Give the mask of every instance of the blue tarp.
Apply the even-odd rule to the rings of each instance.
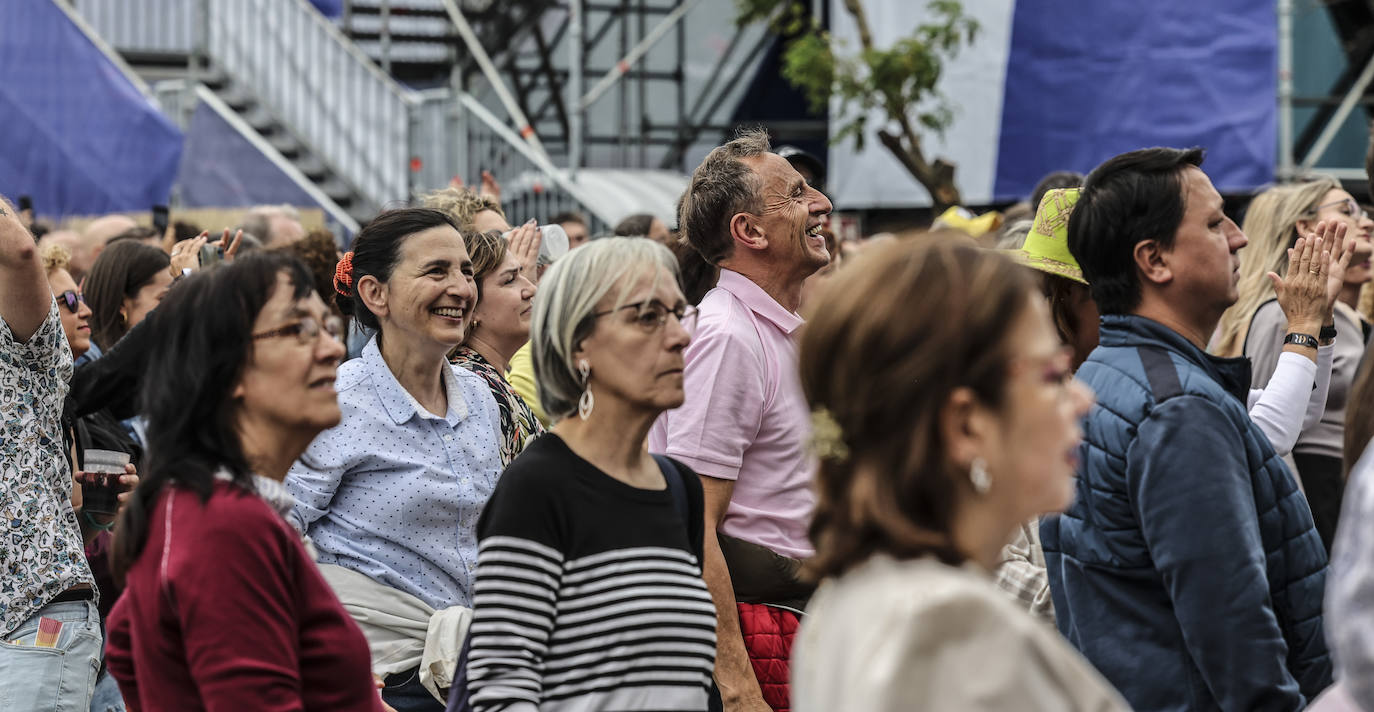
[[[313,199],[208,105],[202,102],[197,105],[187,131],[185,149],[178,174],[178,188],[182,205],[186,207],[244,207],[262,204],[286,203],[301,207],[318,207]]]
[[[0,191],[12,199],[21,194],[32,195],[39,215],[56,216],[146,209],[167,202],[181,150],[181,134],[52,2],[35,0],[0,0],[5,21],[0,22],[0,179]]]
[[[1136,3],[1032,2],[1016,2],[1007,68],[994,197],[1009,201],[1027,196],[1040,177],[1053,170],[1087,171],[1117,153],[1149,146],[1205,147],[1209,154],[1204,169],[1221,191],[1247,191],[1273,180],[1277,140],[1277,24],[1275,3],[1250,0],[1156,0]]]

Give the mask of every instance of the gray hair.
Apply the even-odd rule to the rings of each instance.
[[[248,237],[257,238],[261,244],[269,244],[273,241],[271,233],[271,218],[280,216],[300,222],[300,213],[295,207],[288,204],[279,205],[260,205],[249,209],[236,229],[245,232],[245,243]]]
[[[619,284],[619,290],[612,308],[622,306],[639,278],[652,277],[652,286],[657,289],[663,269],[677,279],[677,261],[669,250],[659,243],[643,238],[609,237],[594,241],[561,257],[542,277],[534,301],[530,342],[540,404],[550,417],[559,419],[574,412],[583,389],[572,356],[595,328],[594,314],[599,303]]]
[[[763,129],[741,131],[737,138],[711,151],[694,172],[680,206],[679,225],[682,237],[710,264],[715,265],[732,254],[733,240],[730,234],[730,220],[740,212],[762,213],[759,194],[762,188],[759,178],[741,159],[765,155],[771,151],[768,135]]]

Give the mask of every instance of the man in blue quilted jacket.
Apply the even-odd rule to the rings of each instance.
[[[1326,572],[1326,556],[1303,495],[1261,431],[1248,418],[1245,401],[1250,380],[1249,360],[1214,358],[1203,351],[1223,312],[1237,299],[1238,255],[1247,238],[1222,211],[1222,199],[1202,169],[1203,151],[1152,148],[1110,158],[1088,176],[1068,226],[1069,248],[1082,268],[1101,314],[1100,343],[1076,374],[1096,391],[1099,400],[1086,419],[1075,504],[1063,515],[1044,519],[1041,532],[1059,630],[1141,711],[1300,710],[1332,680],[1332,667],[1323,636],[1321,609]]]

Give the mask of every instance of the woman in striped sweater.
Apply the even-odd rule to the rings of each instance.
[[[644,440],[656,416],[683,403],[683,352],[694,312],[678,289],[675,261],[666,248],[643,238],[607,238],[567,254],[543,278],[535,303],[532,343],[540,398],[546,412],[560,419],[549,434],[536,440],[506,469],[478,525],[479,547],[466,688],[454,688],[479,712],[491,710],[707,710],[715,651],[715,615],[710,595],[701,577],[702,493],[697,476],[679,463],[649,455]]]

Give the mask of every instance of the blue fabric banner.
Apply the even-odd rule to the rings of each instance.
[[[0,8],[11,21],[0,22],[0,173],[0,191],[12,199],[21,194],[32,195],[38,215],[52,217],[147,209],[153,204],[167,204],[181,150],[181,134],[87,38],[53,2],[31,0],[0,0]]]
[[[1204,169],[1221,191],[1247,191],[1273,180],[1277,146],[1277,24],[1275,3],[1250,0],[1154,0],[1144,3],[1108,2],[1087,3],[1064,0],[1021,1],[1016,3],[1005,84],[994,197],[1000,201],[1025,198],[1042,176],[1054,170],[1088,171],[1117,153],[1150,146],[1203,147],[1209,152]]]

